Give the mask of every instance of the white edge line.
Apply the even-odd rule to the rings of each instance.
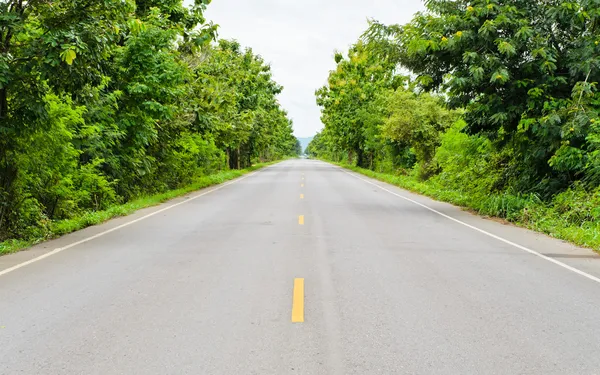
[[[343,168],[338,167],[351,176],[377,187],[382,190],[426,209],[448,219],[500,241],[524,251],[548,261],[587,278],[600,284],[600,278],[592,275],[552,258],[533,250],[496,235],[474,226],[464,222],[438,211],[426,205],[385,188],[373,182],[358,176],[355,174],[350,172]]]
[[[49,252],[1,271],[0,272],[0,276],[4,275],[21,268],[76,246],[87,242],[107,234],[143,220],[178,206],[189,202],[206,195],[224,188],[225,187],[243,180],[260,172],[271,167],[272,165],[266,167],[235,179],[229,182],[220,185],[210,190],[191,197],[181,202],[176,203],[136,219],[125,223],[118,226],[70,244],[60,248],[57,248]]]

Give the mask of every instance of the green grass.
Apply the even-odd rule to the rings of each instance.
[[[174,198],[182,196],[200,189],[219,184],[236,178],[253,171],[263,168],[276,162],[256,164],[249,168],[241,170],[232,170],[224,171],[214,174],[201,177],[191,184],[182,188],[148,196],[144,196],[121,205],[116,205],[102,211],[88,212],[80,216],[74,218],[52,222],[50,225],[50,231],[49,235],[43,238],[19,239],[12,239],[0,243],[0,255],[4,255],[22,250],[44,241],[56,238],[69,233],[94,225],[100,224],[108,220],[116,217],[128,215],[140,209],[154,206]]]
[[[448,189],[432,181],[422,181],[413,176],[400,175],[400,176],[372,171],[343,163],[332,163],[339,166],[378,180],[424,195],[468,209],[485,216],[500,218],[526,228],[531,229],[574,244],[600,251],[600,222],[592,220],[574,222],[569,216],[562,213],[551,203],[542,202],[534,196],[518,196],[507,194],[494,194],[476,195],[463,191]]]

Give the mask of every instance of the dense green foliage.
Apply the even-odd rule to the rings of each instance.
[[[337,161],[346,160],[361,167],[414,179],[414,184],[426,184],[438,191],[452,192],[470,199],[454,201],[484,212],[523,222],[532,221],[532,212],[544,212],[537,220],[551,214],[566,220],[563,227],[593,227],[597,237],[600,218],[600,118],[600,94],[597,89],[600,76],[600,0],[552,1],[507,0],[427,0],[425,12],[416,14],[407,25],[388,25],[372,22],[361,40],[352,47],[347,57],[336,54],[337,69],[331,72],[328,84],[317,91],[317,102],[322,108],[323,130],[307,148],[310,155]],[[600,239],[587,239],[585,243],[599,244]]]
[[[192,183],[202,176],[223,170],[245,168],[257,161],[267,161],[298,153],[298,143],[292,134],[292,125],[275,98],[283,89],[272,80],[269,66],[249,49],[243,49],[236,42],[221,40],[214,42],[216,27],[205,23],[203,12],[210,0],[197,0],[187,8],[181,0],[74,0],[40,1],[9,0],[0,3],[0,241],[9,238],[45,238],[54,221],[70,219],[126,202],[142,195],[162,192]]]

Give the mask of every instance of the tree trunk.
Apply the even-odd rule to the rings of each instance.
[[[0,88],[0,121],[6,119],[8,111],[7,90],[6,88],[2,88],[1,90]]]
[[[357,151],[357,166],[361,167],[362,169],[365,165],[364,164],[364,155],[363,150],[359,148]]]
[[[13,184],[17,176],[18,170],[8,161],[7,150],[0,150],[0,198],[3,202],[0,206],[0,236],[3,234],[4,230],[7,225],[5,225],[9,212],[13,208],[10,204],[14,204],[13,188]]]

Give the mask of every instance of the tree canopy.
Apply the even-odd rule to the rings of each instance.
[[[449,108],[464,108],[465,132],[487,137],[506,153],[507,173],[517,189],[542,191],[549,194],[581,178],[596,186],[600,183],[598,152],[598,100],[597,83],[600,79],[600,28],[600,2],[596,0],[565,1],[473,0],[431,0],[426,2],[427,11],[417,14],[409,24],[386,26],[374,21],[364,35],[374,55],[408,69],[413,73],[420,89],[444,92]]]
[[[600,211],[600,94],[597,87],[600,77],[600,0],[428,0],[424,11],[416,14],[408,24],[384,24],[372,20],[361,38],[352,45],[347,56],[335,53],[336,69],[330,72],[328,84],[316,91],[317,104],[321,107],[323,129],[306,149],[309,156],[336,161],[343,161],[384,174],[386,180],[474,209],[487,215],[499,216],[583,244],[596,246]]]
[[[205,21],[203,13],[210,0],[196,0],[188,7],[180,0],[76,0],[38,1],[9,0],[0,3],[0,238],[42,237],[53,220],[68,218],[90,210],[100,210],[142,195],[180,187],[203,175],[230,168],[244,168],[257,161],[268,161],[297,153],[297,142],[292,133],[292,124],[276,98],[283,88],[273,81],[270,68],[261,57],[234,41],[216,40],[216,26]]]
[[[495,152],[496,167],[501,171],[495,188],[527,193],[534,192],[548,198],[579,181],[592,189],[600,185],[600,161],[598,113],[600,98],[597,87],[600,76],[600,0],[563,1],[485,0],[428,0],[425,9],[405,25],[385,25],[373,20],[361,39],[351,48],[348,60],[336,55],[337,69],[331,72],[329,84],[317,91],[317,102],[322,108],[322,119],[325,127],[315,150],[327,145],[329,155],[342,152],[353,161],[353,155],[368,152],[378,156],[381,168],[407,168],[413,159],[422,178],[441,172],[435,155],[445,133],[459,117],[465,122],[460,131],[470,136],[487,138]],[[372,71],[386,72],[380,75],[348,67],[357,64],[367,64]],[[377,168],[378,163],[366,163],[358,157],[357,165]],[[366,139],[375,140],[375,147]]]

